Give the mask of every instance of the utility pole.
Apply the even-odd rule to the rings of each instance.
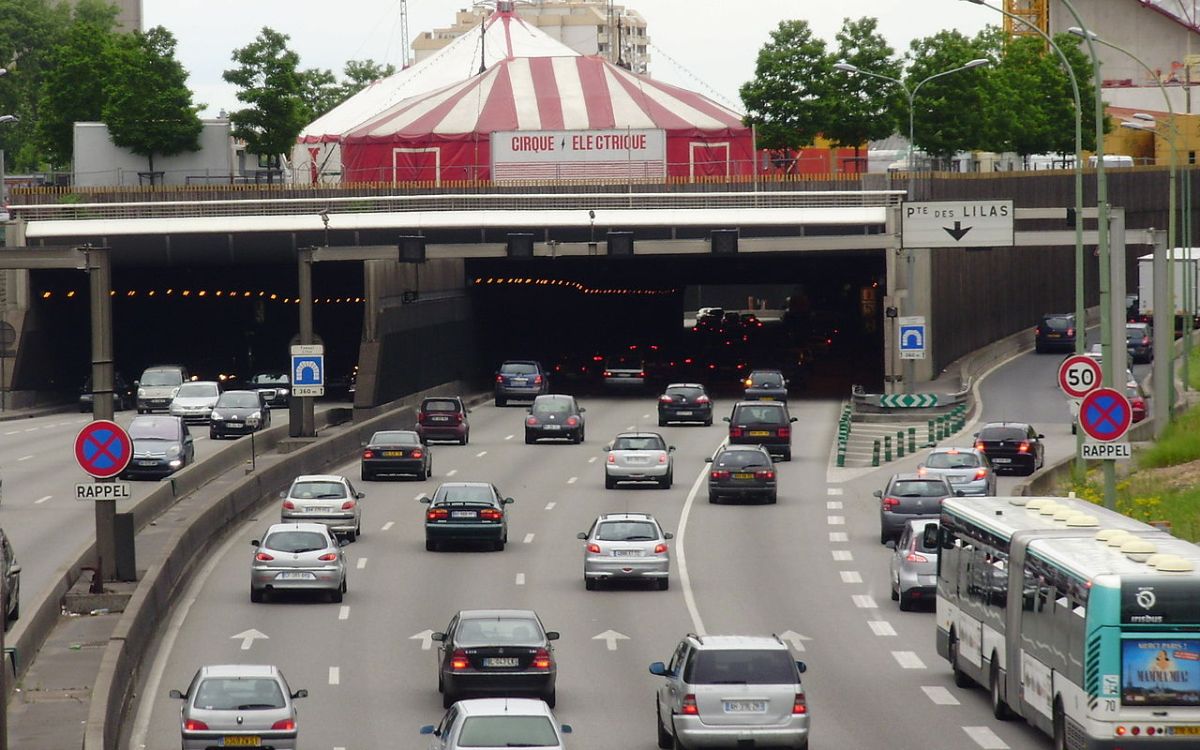
[[[400,18],[402,51],[401,62],[401,69],[409,67],[409,55],[410,43],[407,0],[400,0]]]

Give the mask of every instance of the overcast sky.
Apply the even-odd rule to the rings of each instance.
[[[898,52],[908,49],[909,41],[953,27],[971,36],[988,24],[999,24],[1000,14],[959,0],[663,0],[629,0],[624,4],[639,11],[647,21],[652,47],[651,75],[739,106],[738,87],[753,76],[756,53],[781,20],[804,18],[831,46],[844,18],[878,17],[881,32]],[[366,58],[398,64],[402,56],[399,26],[399,0],[225,0],[143,0],[146,27],[163,25],[178,37],[178,57],[189,72],[196,102],[208,104],[205,115],[239,108],[233,88],[222,81],[221,72],[231,66],[231,50],[250,43],[264,25],[290,36],[292,49],[300,54],[302,67],[329,68],[340,76],[345,60]],[[470,6],[472,0],[408,0],[410,35],[451,24],[456,10]]]

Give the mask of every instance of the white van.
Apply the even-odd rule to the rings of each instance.
[[[1106,168],[1113,167],[1131,167],[1135,166],[1133,157],[1129,155],[1113,154],[1104,154],[1104,165]],[[1093,155],[1088,158],[1088,166],[1094,169],[1097,165],[1097,157]]]

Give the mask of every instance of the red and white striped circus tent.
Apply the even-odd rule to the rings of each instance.
[[[737,113],[701,95],[630,72],[599,57],[559,57],[521,57],[505,60],[473,78],[398,103],[345,134],[343,141],[343,181],[427,181],[437,184],[457,180],[660,179],[671,177],[713,178],[753,174],[755,137]]]
[[[461,82],[505,60],[516,57],[573,56],[578,53],[523,19],[513,11],[511,3],[500,3],[497,9],[483,24],[478,33],[463,34],[432,55],[392,75],[374,82],[302,129],[292,153],[293,181],[304,183],[338,179],[341,173],[341,139],[344,134],[403,100]]]

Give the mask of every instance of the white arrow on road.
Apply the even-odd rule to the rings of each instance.
[[[421,645],[423,650],[430,650],[432,645],[432,635],[434,631],[427,629],[409,637],[410,640],[418,640],[423,641]]]
[[[262,639],[269,639],[269,636],[255,629],[250,629],[230,637],[234,640],[241,640],[241,650],[249,650],[255,640]]]
[[[613,651],[617,650],[617,640],[629,640],[629,637],[625,635],[610,629],[603,632],[592,637],[593,640],[605,640],[608,651]]]
[[[802,635],[791,630],[788,630],[778,635],[781,639],[790,643],[793,649],[798,652],[803,652],[806,650],[803,642],[812,640],[811,638]]]

